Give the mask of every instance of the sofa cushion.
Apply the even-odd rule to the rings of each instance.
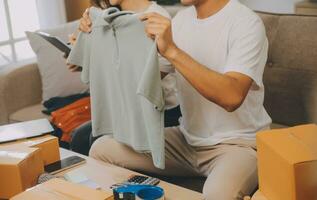
[[[317,123],[317,36],[317,17],[309,16],[283,15],[279,15],[259,13],[265,24],[270,45],[268,62],[264,74],[264,84],[266,88],[265,95],[265,107],[275,123],[284,124],[288,126],[292,126],[300,124],[311,123]]]
[[[41,112],[44,108],[42,105],[43,104],[37,104],[35,105],[29,106],[17,111],[13,113],[9,116],[9,122],[12,123],[27,121],[39,119],[44,118],[50,119],[50,116],[46,115]]]
[[[41,77],[42,83],[42,99],[45,101],[51,98],[59,96],[66,96],[83,92],[87,90],[88,86],[80,81],[80,73],[76,73],[70,72],[67,68],[65,59],[63,53],[49,43],[38,35],[32,32],[26,32],[28,38],[31,46],[33,50],[37,56],[38,65]],[[76,31],[78,26],[78,22],[74,22],[65,24],[58,27],[42,31],[50,34],[59,38],[64,41],[68,41],[68,35]]]

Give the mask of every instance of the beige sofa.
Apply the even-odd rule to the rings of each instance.
[[[38,68],[36,63],[31,64],[11,69],[7,69],[3,71],[0,71],[0,124],[5,124],[14,122],[18,122],[48,117],[41,113],[42,107],[41,105],[42,93],[41,79]]]
[[[309,16],[279,15],[263,13],[259,13],[265,24],[270,44],[269,57],[264,76],[264,82],[266,87],[265,106],[267,110],[272,118],[274,123],[289,126],[305,123],[317,123],[317,17]],[[0,124],[30,120],[45,117],[41,112],[42,108],[41,103],[41,80],[36,63],[0,72]],[[174,8],[171,11],[172,15],[178,10]]]

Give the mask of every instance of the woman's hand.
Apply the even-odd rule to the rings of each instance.
[[[92,28],[92,22],[89,15],[89,9],[85,9],[87,10],[83,13],[82,19],[81,17],[80,22],[79,30],[86,33],[90,33],[92,31],[91,26]]]
[[[70,34],[68,37],[69,44],[73,45],[71,46],[75,45],[77,38],[76,33],[72,33],[74,34]]]
[[[77,72],[82,71],[82,68],[76,65],[68,64],[67,62],[67,65],[68,69],[72,72]],[[69,36],[69,42],[72,46],[75,45],[77,38],[77,37],[75,33],[74,33],[70,35]],[[65,58],[67,58],[66,56]]]
[[[82,68],[76,65],[68,64],[67,65],[68,69],[72,72],[78,72],[82,71]]]
[[[91,28],[92,24],[91,20],[89,16],[89,9],[86,9],[86,10],[83,14],[82,18],[80,20],[79,31],[86,32],[84,33],[89,33],[91,32]],[[82,71],[82,68],[79,66],[66,63],[68,68],[71,72],[77,72]],[[71,45],[75,45],[77,37],[76,34],[72,33],[74,34],[69,35],[69,42]]]

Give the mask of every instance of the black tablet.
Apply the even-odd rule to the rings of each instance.
[[[70,46],[65,43],[60,39],[58,37],[52,36],[46,33],[42,32],[36,32],[36,34],[37,34],[44,39],[61,51],[65,54],[65,57],[69,57],[67,56],[69,55],[71,50]]]

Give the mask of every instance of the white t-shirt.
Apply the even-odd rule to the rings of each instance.
[[[173,20],[173,37],[175,42],[178,47],[187,53],[194,59],[205,66],[220,73],[233,72],[238,72],[246,75],[252,78],[254,82],[243,104],[235,111],[230,113],[214,103],[210,102],[200,94],[191,85],[181,74],[177,72],[177,82],[178,98],[183,116],[181,120],[180,128],[189,144],[195,146],[204,146],[217,144],[224,140],[238,138],[254,139],[257,131],[270,128],[271,119],[263,106],[264,96],[264,86],[262,82],[262,78],[265,65],[267,59],[268,43],[264,26],[260,18],[252,11],[236,0],[231,0],[224,8],[215,14],[205,19],[198,19],[196,10],[193,6],[179,12]]]

